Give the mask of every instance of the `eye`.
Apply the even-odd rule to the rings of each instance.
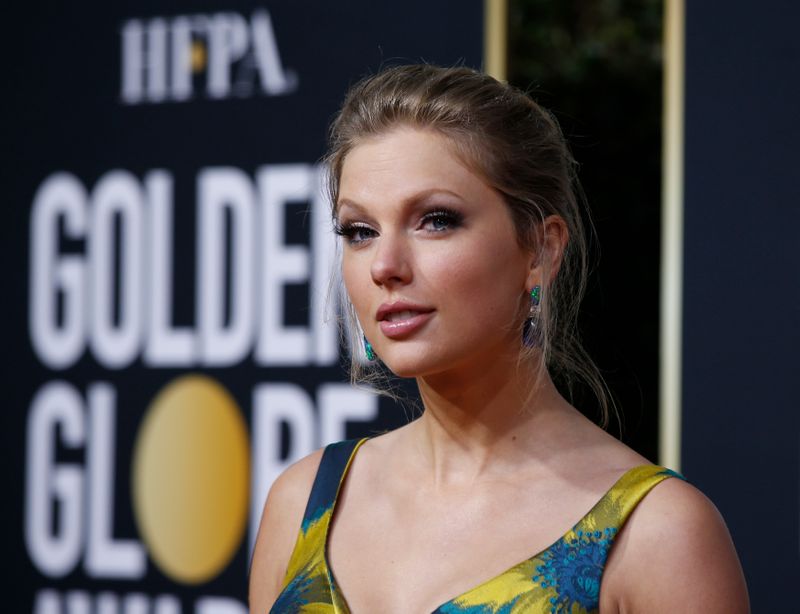
[[[335,234],[344,237],[349,245],[354,246],[361,244],[377,236],[377,232],[366,224],[361,222],[351,222],[341,223],[337,222],[334,229]]]
[[[431,232],[442,232],[454,229],[458,227],[462,224],[463,218],[462,214],[450,210],[440,209],[428,213],[424,215],[421,221],[421,227]]]

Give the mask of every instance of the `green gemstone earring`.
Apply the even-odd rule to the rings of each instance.
[[[531,290],[529,295],[530,299],[530,306],[528,315],[523,326],[523,331],[522,335],[523,343],[526,347],[535,347],[539,341],[539,330],[538,323],[541,310],[540,307],[541,289],[541,285],[536,285]]]
[[[367,339],[364,334],[363,339],[364,347],[366,356],[369,361],[375,361],[377,357],[371,344]]]

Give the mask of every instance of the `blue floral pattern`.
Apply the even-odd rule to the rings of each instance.
[[[616,527],[608,527],[601,531],[597,530],[586,532],[578,530],[569,538],[563,537],[542,555],[543,563],[536,567],[537,574],[531,579],[545,588],[552,587],[556,589],[558,596],[551,597],[551,614],[559,614],[572,611],[573,603],[588,611],[598,608],[601,579],[607,557],[617,531]]]

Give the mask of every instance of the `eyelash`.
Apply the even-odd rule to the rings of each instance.
[[[335,234],[344,237],[350,245],[356,246],[376,236],[377,232],[368,225],[362,222],[349,222],[341,223],[337,222],[334,228]],[[448,227],[442,228],[430,229],[429,232],[434,233],[440,233],[449,231],[459,227],[463,221],[463,214],[447,209],[437,209],[427,213],[421,218],[420,225],[421,228],[430,223],[435,222],[445,222]],[[371,233],[368,237],[357,238],[357,234],[361,232]]]
[[[455,211],[447,209],[438,209],[424,215],[422,219],[422,225],[435,220],[442,221],[446,221],[448,225],[448,228],[434,230],[431,232],[443,232],[457,228],[463,223],[463,215]]]
[[[335,234],[344,238],[345,238],[350,245],[357,245],[367,240],[366,238],[356,239],[356,233],[365,231],[373,234],[376,234],[374,230],[364,223],[354,222],[341,223],[337,222],[335,225],[334,230]]]

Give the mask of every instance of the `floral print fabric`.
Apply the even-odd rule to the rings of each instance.
[[[548,548],[437,608],[432,614],[574,614],[598,612],[603,570],[614,539],[637,504],[655,485],[670,477],[683,478],[679,474],[659,466],[645,465],[628,470],[583,518],[568,532]],[[309,500],[295,548],[288,567],[283,589],[269,614],[349,614],[349,610],[327,563],[325,554],[328,529],[340,487],[362,440],[333,443],[325,449]]]

